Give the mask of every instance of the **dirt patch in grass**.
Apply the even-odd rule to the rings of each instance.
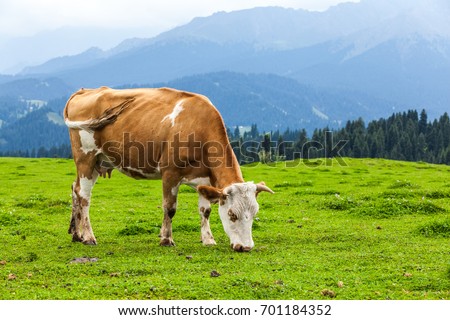
[[[69,263],[74,264],[94,263],[98,261],[98,258],[82,257],[80,258],[76,258],[72,259]]]

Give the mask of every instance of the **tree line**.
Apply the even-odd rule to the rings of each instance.
[[[384,158],[396,160],[417,161],[450,165],[450,122],[449,115],[445,113],[437,119],[428,122],[427,111],[423,110],[419,113],[415,110],[410,110],[406,112],[395,113],[386,119],[373,120],[366,125],[362,119],[348,121],[342,128],[336,129],[325,128],[321,129],[315,129],[310,137],[305,129],[264,132],[259,132],[256,124],[251,125],[250,129],[242,130],[238,127],[227,129],[231,144],[240,164],[292,160],[299,158],[308,159],[329,157]],[[0,152],[0,156],[33,157],[56,157],[71,158],[71,149],[69,144],[62,144],[48,148],[44,147],[22,151],[8,151]]]
[[[0,157],[12,157],[35,158],[72,158],[72,153],[70,144],[61,144],[61,145],[48,148],[42,146],[38,148],[33,148],[30,150],[20,150],[6,151],[0,152]]]
[[[394,114],[387,119],[382,119],[370,122],[366,127],[361,119],[347,123],[345,127],[336,131],[335,138],[349,141],[342,151],[342,155],[357,158],[385,158],[397,160],[418,161],[450,165],[450,122],[449,115],[446,113],[431,122],[428,122],[426,110],[422,110],[419,116],[417,111],[411,110],[406,112]],[[315,131],[315,137],[320,138],[323,132]]]
[[[410,110],[406,112],[395,113],[387,119],[383,118],[369,122],[367,126],[361,118],[347,122],[344,127],[337,129],[324,128],[320,129],[315,129],[310,139],[305,129],[268,132],[260,134],[256,125],[252,125],[250,130],[241,135],[239,128],[228,131],[232,145],[240,163],[265,162],[284,160],[323,158],[342,157],[367,158],[383,158],[396,160],[417,161],[450,165],[450,122],[449,115],[445,113],[437,119],[428,122],[427,111],[423,110],[419,113],[415,110]]]

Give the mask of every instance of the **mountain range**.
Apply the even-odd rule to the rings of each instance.
[[[357,92],[334,92],[303,85],[292,79],[270,74],[251,74],[247,75],[227,71],[189,76],[163,83],[157,83],[150,85],[144,84],[138,86],[151,87],[170,87],[193,92],[198,92],[208,96],[221,113],[228,127],[232,130],[237,126],[257,124],[260,129],[280,130],[304,128],[310,132],[319,127],[339,127],[349,119],[355,119],[361,116],[367,119],[381,117],[381,113],[376,113],[380,105],[385,109],[396,107],[386,101],[373,98]],[[67,97],[51,100],[45,105],[36,105],[40,100],[24,100],[15,104],[14,114],[8,106],[12,105],[12,101],[0,96],[0,111],[9,123],[2,127],[0,122],[0,151],[13,150],[26,150],[37,149],[36,144],[39,140],[44,141],[46,149],[52,146],[52,142],[57,145],[69,143],[67,129],[61,116]],[[42,83],[30,82],[29,85],[44,88],[42,94],[51,94]],[[33,138],[17,138],[26,135],[27,130]],[[137,85],[126,85],[119,88],[137,87]],[[55,87],[58,83],[52,83]]]
[[[218,105],[228,126],[257,124],[263,129],[281,129],[289,127],[318,127],[324,125],[338,126],[344,121],[360,117],[369,120],[411,108],[425,108],[431,117],[447,112],[450,106],[450,5],[447,0],[362,0],[358,3],[342,3],[323,12],[314,12],[274,7],[257,8],[233,12],[219,12],[208,17],[196,18],[189,23],[149,39],[134,38],[126,40],[113,49],[105,51],[93,48],[72,56],[57,57],[37,66],[28,66],[15,76],[0,75],[0,96],[16,98],[23,101],[46,101],[64,96],[81,87],[114,86],[151,86],[166,85],[207,94]],[[0,123],[13,124],[13,119],[0,114]]]

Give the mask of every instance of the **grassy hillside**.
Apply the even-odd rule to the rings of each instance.
[[[211,218],[212,230],[218,245],[204,248],[200,242],[200,218],[197,214],[197,194],[187,187],[181,188],[178,210],[174,219],[174,240],[178,246],[172,248],[160,247],[157,236],[162,218],[161,181],[134,181],[115,171],[111,180],[101,179],[94,189],[91,220],[99,244],[95,247],[72,242],[67,230],[70,218],[70,187],[76,172],[72,160],[46,159],[22,159],[0,158],[0,299],[332,299],[450,299],[450,167],[446,166],[368,159],[345,159],[346,167],[335,162],[328,166],[322,161],[311,163],[280,163],[275,166],[259,165],[242,168],[247,181],[265,181],[277,194],[260,194],[260,211],[254,225],[255,249],[249,253],[232,252],[214,206]],[[220,276],[212,278],[211,271],[219,272]]]

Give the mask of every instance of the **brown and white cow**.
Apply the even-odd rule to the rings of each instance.
[[[112,170],[116,169],[133,178],[140,179],[162,179],[164,216],[160,234],[160,245],[165,246],[173,246],[172,229],[172,219],[176,213],[178,191],[180,184],[187,184],[197,189],[199,196],[198,206],[201,217],[201,239],[204,245],[212,245],[216,244],[210,229],[209,218],[211,210],[210,203],[219,202],[219,213],[225,231],[230,239],[231,247],[237,251],[250,251],[254,245],[252,237],[252,227],[253,219],[259,208],[256,197],[260,191],[274,192],[262,183],[244,182],[237,160],[229,143],[224,124],[219,112],[205,96],[167,88],[115,90],[105,87],[96,89],[82,89],[72,95],[66,105],[64,112],[65,122],[69,129],[73,155],[77,170],[77,177],[72,187],[72,214],[69,232],[75,241],[79,241],[85,244],[96,244],[89,217],[89,209],[92,189],[99,175],[110,176]]]

